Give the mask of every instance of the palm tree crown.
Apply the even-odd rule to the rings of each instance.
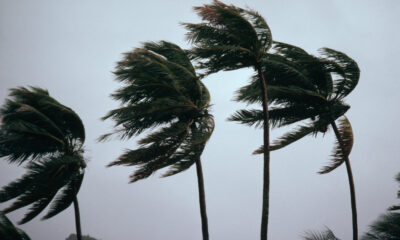
[[[254,67],[259,64],[264,53],[266,53],[271,46],[272,42],[272,36],[269,27],[264,19],[255,11],[236,7],[232,5],[227,5],[219,1],[215,0],[213,4],[193,8],[204,22],[199,24],[183,23],[188,31],[187,36],[188,40],[192,42],[195,47],[192,51],[192,57],[200,61],[199,67],[207,70],[206,74],[217,72],[221,70],[233,70],[245,67]]]
[[[186,53],[176,45],[165,41],[157,43],[145,43],[142,48],[126,53],[124,59],[118,63],[115,73],[117,80],[126,84],[112,95],[115,99],[122,102],[122,106],[109,112],[103,119],[112,118],[115,122],[116,131],[102,136],[99,140],[103,140],[114,134],[118,134],[123,139],[138,135],[146,130],[156,128],[157,130],[138,141],[140,147],[135,150],[128,150],[115,161],[108,166],[118,165],[135,166],[139,167],[131,176],[131,182],[145,178],[161,168],[169,167],[169,170],[162,176],[168,176],[176,174],[187,169],[199,160],[204,148],[214,129],[214,123],[212,115],[208,112],[210,105],[210,95],[205,86],[200,82]]]
[[[350,107],[344,102],[344,98],[355,88],[358,82],[360,73],[356,62],[343,53],[327,48],[320,49],[321,57],[316,57],[307,53],[302,49],[285,43],[275,42],[272,48],[274,54],[266,54],[263,60],[263,66],[265,77],[268,81],[269,101],[273,105],[269,111],[270,122],[273,127],[280,127],[304,121],[306,122],[294,130],[275,140],[271,146],[271,150],[276,150],[284,147],[308,135],[315,135],[319,133],[325,133],[331,123],[346,113]],[[257,85],[256,75],[250,83],[238,90],[236,100],[248,103],[261,102],[260,91]],[[252,126],[258,126],[263,122],[262,111],[255,109],[250,110],[239,110],[229,119]],[[353,136],[350,123],[346,118],[342,118],[339,126],[347,146],[349,155],[351,149]],[[343,162],[343,156],[338,142],[334,152],[334,162]],[[323,174],[334,169],[330,168],[323,170]],[[254,153],[260,153],[264,150],[260,148]]]
[[[81,120],[76,113],[69,108],[61,104],[49,95],[48,91],[36,87],[27,88],[19,87],[11,90],[10,97],[0,109],[1,124],[0,129],[0,157],[6,157],[9,162],[20,164],[28,160],[27,173],[17,180],[10,183],[0,190],[0,202],[5,202],[12,199],[16,199],[12,205],[3,211],[7,213],[32,204],[27,214],[19,223],[23,224],[34,218],[52,202],[48,212],[42,219],[49,218],[59,213],[71,205],[74,200],[82,182],[86,164],[83,158],[83,144],[85,137],[84,127]]]

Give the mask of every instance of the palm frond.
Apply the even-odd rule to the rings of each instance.
[[[344,162],[351,152],[354,140],[353,137],[353,133],[351,125],[348,119],[345,116],[340,119],[339,120],[339,124],[338,129],[342,140],[343,146],[340,144],[338,139],[336,139],[336,141],[332,155],[331,164],[322,168],[319,172],[320,174],[324,174],[328,173],[332,171],[338,167]]]
[[[395,205],[390,207],[387,209],[390,211],[396,211],[400,210],[400,205]],[[400,182],[400,173],[398,173],[395,178],[395,179],[399,184]],[[398,190],[397,194],[397,198],[399,198],[400,200],[400,190]]]
[[[0,239],[5,240],[30,240],[30,238],[25,232],[18,228],[14,226],[12,222],[1,212],[0,213]]]
[[[334,84],[334,88],[333,92],[336,98],[342,98],[346,96],[352,92],[357,85],[359,80],[360,74],[360,70],[356,62],[345,54],[341,52],[328,48],[321,48],[320,52],[327,61],[326,66],[327,70],[340,76],[341,78],[335,80]]]
[[[306,240],[339,240],[341,239],[337,238],[331,230],[327,228],[325,231],[319,232],[315,232],[311,231],[307,232],[303,239]]]
[[[270,126],[274,128],[288,125],[310,118],[314,117],[319,113],[313,109],[309,109],[302,105],[295,105],[293,106],[284,107],[278,108],[270,108],[268,112],[270,122]],[[238,111],[229,118],[227,119],[230,121],[234,121],[250,126],[261,127],[263,126],[264,118],[262,110],[258,110],[254,109],[247,110],[243,109]]]
[[[380,216],[377,220],[370,225],[369,230],[361,239],[364,240],[371,240],[375,239],[379,240],[394,239],[399,239],[400,233],[400,213],[394,213],[390,212]]]
[[[20,224],[26,223],[35,217],[44,210],[44,209],[56,195],[59,189],[63,188],[77,174],[79,174],[84,166],[82,163],[83,160],[81,156],[66,156],[60,155],[39,160],[34,162],[30,162],[26,167],[28,172],[19,179],[4,187],[0,192],[0,202],[4,202],[12,199],[17,198],[8,208],[4,209],[5,213],[11,212],[23,207],[33,204],[26,215],[20,222]]]
[[[327,125],[323,122],[317,121],[318,122],[313,122],[307,125],[303,125],[298,127],[292,131],[284,135],[273,141],[270,147],[271,152],[272,151],[280,149],[295,142],[300,139],[310,134],[315,135],[321,130],[321,128],[325,127]]]
[[[42,220],[51,218],[61,212],[67,208],[71,205],[81,186],[83,180],[84,174],[78,174],[78,175],[71,179],[65,186],[52,203],[49,210],[46,215],[42,218]]]
[[[228,121],[233,121],[250,126],[261,127],[264,121],[264,116],[262,110],[251,109],[249,110],[244,109],[242,110],[236,111],[233,115],[228,118]]]

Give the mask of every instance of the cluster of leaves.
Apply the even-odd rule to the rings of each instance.
[[[20,87],[20,88],[11,89],[10,96],[0,110],[1,121],[0,130],[0,157],[6,157],[12,163],[21,163],[28,161],[26,167],[27,173],[17,180],[10,183],[0,190],[0,203],[15,199],[11,206],[3,210],[5,214],[26,206],[31,205],[29,211],[19,223],[22,224],[28,222],[40,213],[52,202],[48,212],[42,219],[49,218],[61,212],[71,204],[81,185],[86,164],[83,158],[83,144],[85,137],[85,131],[81,120],[74,111],[58,102],[50,96],[47,90],[33,87],[29,88]]]
[[[187,169],[199,160],[204,148],[214,129],[214,123],[212,115],[208,112],[210,105],[210,97],[209,92],[197,76],[187,53],[176,45],[165,40],[157,43],[151,42],[145,43],[142,48],[138,48],[125,54],[124,60],[118,62],[115,74],[118,80],[125,85],[116,91],[112,96],[121,103],[121,107],[109,112],[103,119],[112,118],[115,122],[116,131],[102,136],[99,140],[104,140],[117,133],[121,139],[129,138],[139,135],[149,129],[157,129],[138,141],[139,148],[135,150],[128,150],[115,161],[109,164],[109,166],[119,165],[138,166],[137,170],[131,175],[131,183],[144,178],[163,168],[169,166],[169,170],[163,176],[171,176]]]
[[[342,164],[346,155],[350,154],[353,142],[353,136],[350,122],[343,116],[350,107],[342,101],[357,85],[359,78],[359,69],[355,61],[343,53],[327,48],[320,49],[322,57],[316,57],[297,47],[284,43],[274,42],[271,53],[266,53],[262,60],[264,76],[267,82],[268,101],[272,106],[269,110],[269,118],[272,127],[282,127],[297,123],[303,123],[292,131],[275,140],[270,147],[271,150],[278,150],[308,135],[316,136],[320,132],[325,133],[332,122],[341,117],[339,124],[339,131],[345,145],[341,147],[338,141],[334,147],[332,163],[322,169],[319,173],[328,173]],[[253,76],[249,84],[241,88],[237,92],[235,99],[248,104],[261,103],[261,93],[257,76]],[[228,119],[251,126],[262,126],[264,119],[262,110],[254,109],[246,109],[238,111]],[[253,153],[258,154],[263,153],[263,145]],[[346,150],[344,154],[342,147]]]
[[[184,23],[184,25],[188,31],[187,38],[194,46],[191,52],[191,57],[199,63],[197,68],[206,70],[205,75],[217,72],[223,70],[233,70],[245,67],[253,67],[258,65],[263,54],[267,52],[271,45],[272,41],[272,36],[269,28],[263,17],[253,10],[243,9],[232,5],[228,5],[218,1],[214,1],[213,4],[193,8],[202,19],[203,23],[198,24]]]
[[[400,205],[394,205],[389,208],[387,213],[382,215],[370,226],[370,230],[363,236],[362,240],[387,240],[391,239],[395,240],[400,238],[400,212],[397,211],[400,210]],[[396,175],[396,180],[400,185],[400,173]],[[400,198],[400,189],[397,193],[397,198]]]
[[[340,240],[340,239],[336,237],[334,233],[329,229],[327,228],[326,230],[319,232],[307,232],[303,239],[306,240]]]

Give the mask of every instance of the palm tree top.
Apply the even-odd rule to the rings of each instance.
[[[124,54],[123,60],[117,63],[115,74],[116,80],[125,84],[111,96],[121,102],[121,107],[110,111],[103,119],[112,118],[115,122],[115,132],[103,135],[99,140],[104,140],[116,134],[122,139],[130,138],[139,135],[147,130],[156,129],[138,141],[140,147],[135,150],[128,150],[115,161],[109,164],[109,166],[117,165],[140,166],[131,176],[131,182],[148,177],[157,170],[170,166],[169,171],[163,176],[170,176],[185,170],[198,160],[214,128],[213,116],[208,112],[210,107],[210,96],[208,90],[199,79],[196,74],[186,51],[172,43],[164,41],[144,43],[142,47]]]
[[[316,57],[310,54],[298,47],[283,43],[274,42],[272,50],[275,52],[263,56],[263,68],[268,87],[269,101],[272,106],[270,112],[270,120],[273,127],[278,127],[288,125],[303,120],[310,119],[315,123],[321,127],[343,115],[350,107],[344,103],[344,98],[352,92],[358,83],[360,72],[356,62],[345,54],[328,48],[319,49],[323,57]],[[260,92],[256,75],[251,80],[249,84],[238,90],[235,99],[249,104],[261,102]],[[238,121],[250,125],[255,125],[259,126],[263,119],[260,110],[241,110],[231,117],[231,120]],[[324,132],[324,127],[318,130]]]
[[[335,50],[327,48],[320,49],[321,57],[315,57],[299,47],[279,42],[274,42],[270,53],[264,55],[262,65],[265,78],[267,79],[269,101],[272,105],[269,111],[270,122],[273,127],[285,126],[300,122],[305,122],[292,131],[275,140],[271,146],[271,150],[276,150],[284,147],[308,135],[315,135],[326,132],[331,122],[344,115],[350,107],[343,100],[354,90],[359,80],[360,72],[356,62],[345,54]],[[260,103],[261,99],[257,79],[255,75],[248,84],[237,91],[236,100],[248,103]],[[261,126],[263,121],[263,111],[256,109],[238,111],[228,119],[252,126]],[[345,150],[350,154],[353,138],[350,122],[345,118],[341,118],[339,125],[339,129],[349,149]],[[327,173],[343,163],[343,154],[337,142],[333,153],[332,164],[323,168],[320,173]],[[261,146],[255,153],[263,153]]]
[[[255,11],[250,9],[243,9],[232,5],[228,5],[216,0],[211,4],[207,4],[199,7],[194,7],[195,12],[202,18],[203,22],[198,24],[185,23],[183,24],[188,31],[187,35],[187,39],[194,44],[195,48],[191,52],[192,58],[200,61],[199,67],[207,70],[206,74],[213,73],[222,70],[232,70],[244,67],[253,67],[260,62],[262,56],[270,47],[272,43],[272,36],[269,27],[263,17]]]
[[[0,128],[0,157],[6,157],[11,162],[21,163],[27,160],[32,160],[40,158],[44,156],[66,151],[71,153],[81,150],[85,139],[85,133],[83,123],[77,114],[71,109],[61,104],[49,95],[48,91],[37,87],[32,87],[28,88],[22,87],[10,89],[9,97],[0,109],[0,117],[1,121]]]

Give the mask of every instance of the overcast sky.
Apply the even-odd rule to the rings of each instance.
[[[128,184],[128,176],[135,169],[127,167],[105,168],[106,164],[117,158],[125,148],[135,148],[135,141],[96,143],[97,137],[111,130],[112,122],[103,122],[99,120],[108,111],[119,105],[108,96],[119,86],[113,79],[112,71],[121,54],[146,41],[168,40],[189,48],[184,38],[185,31],[179,22],[200,22],[191,8],[211,1],[179,0],[115,0],[111,1],[89,0],[0,0],[0,104],[4,103],[9,88],[30,85],[47,88],[52,96],[78,113],[84,122],[87,134],[86,155],[89,161],[84,181],[79,195],[83,233],[104,240],[188,240],[201,240],[201,231],[195,168],[169,178],[159,178],[159,174],[133,184]],[[400,169],[400,151],[399,116],[400,88],[399,45],[400,1],[394,0],[300,0],[230,0],[226,2],[242,7],[249,6],[263,15],[268,22],[275,40],[297,45],[314,54],[323,46],[344,52],[357,61],[361,70],[361,78],[357,87],[345,101],[352,106],[347,115],[352,124],[356,142],[350,155],[356,186],[360,233],[365,232],[369,224],[390,205],[396,203],[397,186],[393,178]],[[210,234],[212,240],[231,240],[258,239],[260,226],[262,190],[262,156],[252,156],[251,152],[262,143],[262,131],[225,121],[231,113],[243,106],[232,101],[234,91],[245,84],[253,71],[243,70],[215,74],[203,80],[211,92],[216,129],[203,154],[203,163]],[[287,240],[300,239],[305,231],[329,227],[342,239],[351,239],[351,212],[347,177],[344,166],[329,174],[321,176],[315,173],[328,162],[335,136],[331,130],[323,137],[308,137],[286,148],[271,154],[271,191],[269,235],[271,239]],[[73,208],[71,207],[49,220],[39,221],[42,215],[21,227],[35,240],[62,240],[75,231]],[[4,161],[0,161],[0,187],[24,174],[23,167],[10,166]],[[26,208],[7,215],[15,222],[21,219]],[[279,136],[285,130],[272,130],[272,138]],[[0,204],[1,209],[11,203]]]

